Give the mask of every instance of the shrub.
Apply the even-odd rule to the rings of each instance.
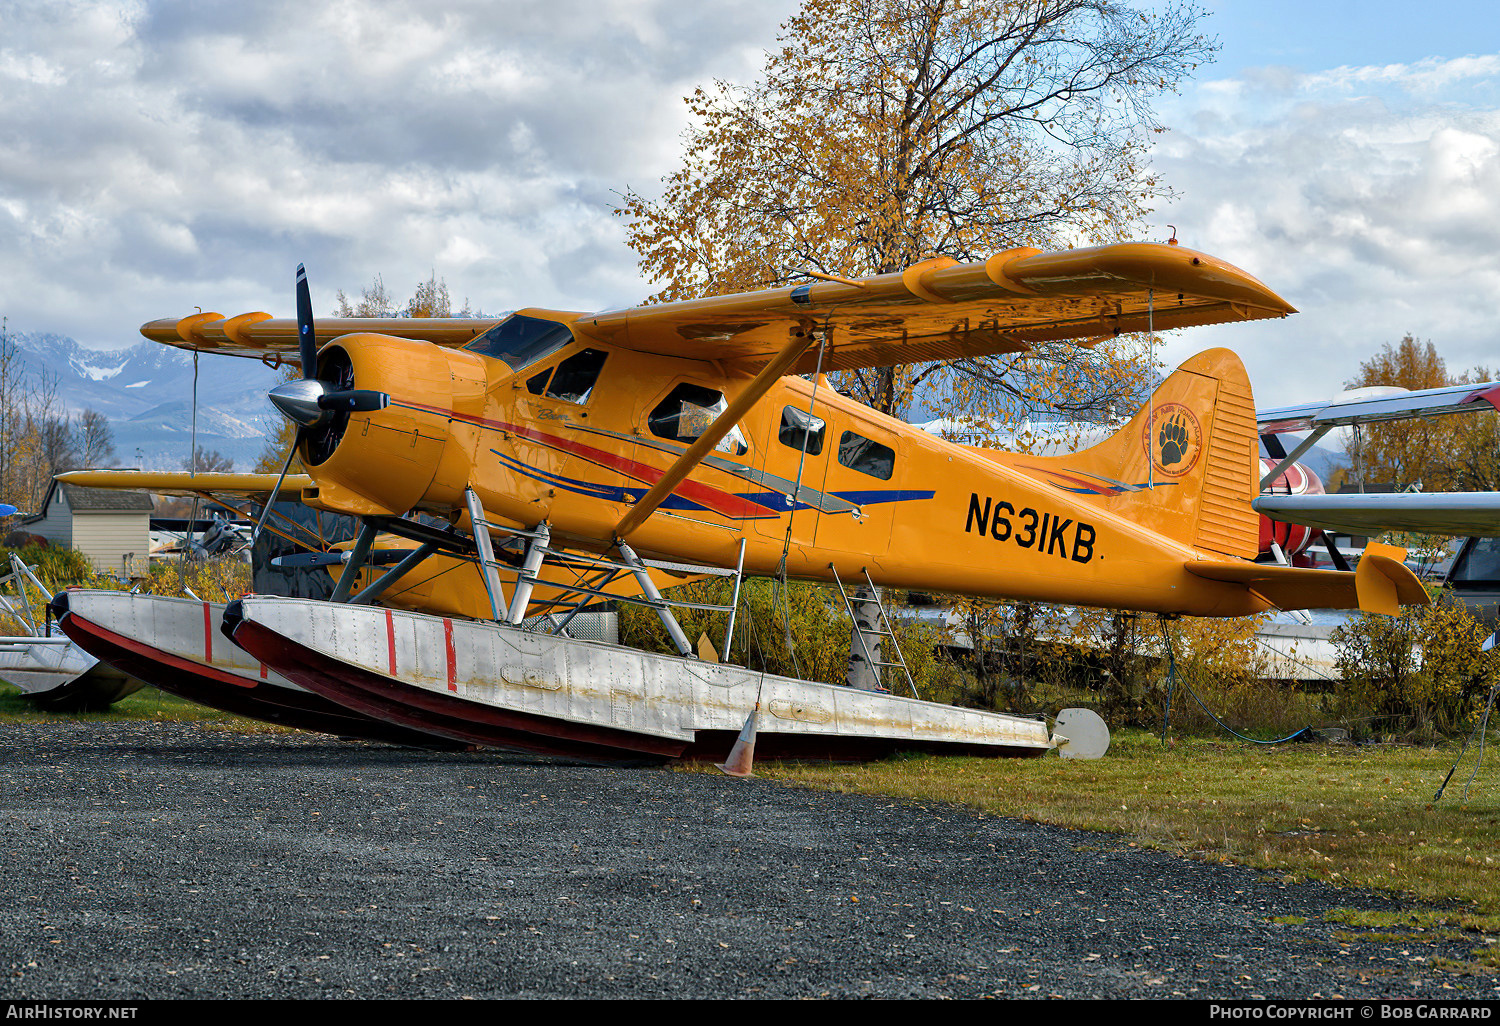
[[[252,590],[251,566],[239,558],[226,555],[200,559],[172,559],[152,561],[147,575],[139,583],[139,590],[144,593],[167,596],[188,597],[189,589],[197,598],[212,602],[227,602]]]
[[[1040,693],[1082,684],[1089,675],[1080,671],[1074,650],[1065,640],[1072,630],[1066,608],[1042,603],[956,598],[952,603],[955,625],[952,635],[962,634],[969,644],[968,655],[962,661],[961,685],[955,704],[1030,715],[1053,703]]]
[[[757,671],[839,685],[846,683],[851,637],[851,619],[835,591],[812,583],[791,581],[783,588],[776,580],[745,579],[740,594],[733,647],[729,658]],[[934,653],[940,639],[932,629],[893,619],[893,631],[922,698],[955,692],[953,670]],[[654,610],[630,603],[619,603],[621,643],[648,651],[676,652]],[[674,606],[674,615],[692,645],[704,634],[722,654],[727,613]],[[708,578],[669,589],[663,595],[670,600],[723,605],[730,601],[733,582],[722,578]],[[897,667],[883,675],[886,686],[895,694],[906,694],[909,688]],[[882,598],[889,613],[898,596],[889,593]]]
[[[1078,610],[1071,622],[1071,642],[1086,656],[1085,665],[1091,672],[1090,687],[1097,693],[1099,712],[1110,724],[1148,726],[1159,721],[1161,703],[1150,694],[1156,680],[1155,663],[1158,652],[1156,642],[1143,632],[1156,629],[1153,621],[1138,614],[1110,610],[1087,608]]]
[[[0,548],[0,575],[10,573],[12,555],[16,556],[35,573],[45,587],[45,593],[39,594],[30,580],[25,581],[25,592],[30,600],[30,612],[34,623],[42,624],[47,616],[46,606],[53,594],[70,586],[95,587],[119,587],[118,580],[98,574],[92,564],[84,554],[73,548],[29,546],[15,549]],[[0,633],[13,635],[23,633],[21,622],[16,616],[0,613]],[[14,600],[18,589],[13,585],[4,591]]]
[[[1347,718],[1364,712],[1373,723],[1391,733],[1430,737],[1459,730],[1471,715],[1477,702],[1500,678],[1500,652],[1481,652],[1481,645],[1490,632],[1459,603],[1441,599],[1426,607],[1408,606],[1397,617],[1364,614],[1335,629],[1330,637],[1337,652],[1337,666],[1343,678],[1342,710]]]

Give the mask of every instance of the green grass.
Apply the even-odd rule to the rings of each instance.
[[[1177,852],[1201,859],[1242,863],[1288,877],[1383,889],[1433,901],[1458,900],[1483,915],[1500,915],[1500,752],[1495,753],[1475,780],[1467,806],[1461,802],[1462,786],[1472,766],[1472,752],[1438,804],[1431,799],[1457,754],[1457,747],[1346,746],[1295,744],[1266,747],[1193,738],[1181,738],[1168,750],[1146,731],[1122,730],[1103,760],[904,758],[866,765],[757,764],[757,775],[799,786],[967,804],[993,814],[1124,835],[1128,843]]]
[[[1420,944],[1443,940],[1461,940],[1480,941],[1481,945],[1473,949],[1469,961],[1463,962],[1442,958],[1432,960],[1435,966],[1455,971],[1490,974],[1500,967],[1500,915],[1460,910],[1439,910],[1427,908],[1387,912],[1335,908],[1325,915],[1326,921],[1364,928],[1359,931],[1338,931],[1332,936],[1341,943],[1364,942]]]
[[[241,731],[278,733],[289,732],[288,728],[253,720],[208,708],[148,686],[116,703],[106,711],[85,713],[57,713],[40,709],[9,684],[0,683],[0,724],[17,724],[63,722],[105,722],[146,721],[191,722]]]
[[[965,804],[996,815],[1121,835],[1128,845],[1161,849],[1204,860],[1242,863],[1293,881],[1308,879],[1378,889],[1436,904],[1387,913],[1335,909],[1326,920],[1359,929],[1339,932],[1342,940],[1421,942],[1466,938],[1478,943],[1469,961],[1440,960],[1450,971],[1491,974],[1500,968],[1500,752],[1489,753],[1464,805],[1462,788],[1474,766],[1471,750],[1438,803],[1432,797],[1457,756],[1458,745],[1435,747],[1291,744],[1268,747],[1198,738],[1178,738],[1169,749],[1146,730],[1117,730],[1109,754],[1102,760],[944,758],[915,756],[862,765],[756,764],[756,775],[795,786]]]

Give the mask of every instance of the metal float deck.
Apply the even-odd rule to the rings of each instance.
[[[904,751],[995,756],[1037,756],[1054,747],[1045,722],[771,675],[752,670],[529,631],[513,625],[455,619],[405,611],[289,598],[248,596],[230,605],[226,627],[239,646],[301,686],[362,714],[462,742],[602,760],[723,759],[752,709],[760,707],[756,758],[849,760],[875,758]]]

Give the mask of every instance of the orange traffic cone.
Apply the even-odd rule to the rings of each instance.
[[[738,777],[753,777],[752,773],[758,705],[750,713],[725,762],[716,766],[727,775]]]

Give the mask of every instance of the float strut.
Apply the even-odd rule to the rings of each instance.
[[[360,530],[350,551],[344,569],[330,598],[332,602],[341,603],[347,601],[371,548],[377,532],[375,525],[367,520],[362,522]]]
[[[524,620],[538,574],[547,552],[547,547],[550,542],[550,530],[544,521],[536,526],[528,542],[522,569],[517,580],[507,615],[507,622],[518,625]]]
[[[471,524],[472,533],[476,548],[483,580],[489,599],[493,620],[498,623],[504,620],[505,597],[498,573],[499,562],[495,558],[489,532],[489,524],[485,517],[481,502],[472,487],[464,489],[464,497]]]
[[[688,658],[694,654],[692,648],[670,609],[662,599],[659,592],[651,578],[648,570],[631,548],[622,540],[617,540],[617,547],[624,562],[630,567],[647,598],[655,609],[681,655]]]

